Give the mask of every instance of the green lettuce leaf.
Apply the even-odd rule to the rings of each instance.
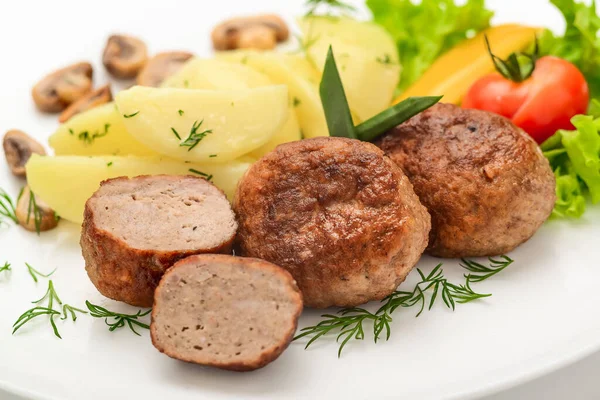
[[[595,0],[590,5],[572,0],[550,0],[564,16],[566,24],[565,34],[561,36],[555,36],[551,31],[547,30],[542,34],[539,41],[541,54],[552,55],[565,59],[573,63],[582,71],[588,82],[592,97],[598,97],[600,93],[600,39],[598,35],[600,28],[600,18],[597,14]]]
[[[556,177],[556,190],[557,200],[553,212],[553,216],[579,218],[585,212],[585,194],[589,193],[593,203],[600,203],[600,118],[594,119],[593,115],[587,116],[577,115],[571,121],[577,130],[572,131],[560,130],[540,146],[549,161]]]
[[[600,137],[599,133],[600,127],[600,120],[595,120],[590,116],[584,116],[581,115],[573,117],[572,122],[576,129],[575,131],[562,131],[562,143],[566,150],[574,170],[577,174],[585,183],[590,193],[593,203],[600,203]]]
[[[454,0],[422,0],[419,4],[415,4],[410,0],[367,0],[366,4],[370,8],[375,22],[387,29],[396,41],[402,67],[402,78],[399,84],[399,91],[403,90],[416,81],[435,60],[443,53],[462,41],[489,26],[493,12],[485,8],[484,0],[467,0],[465,4],[461,6],[456,5]]]
[[[552,215],[556,217],[563,217],[578,218],[582,216],[585,211],[586,203],[582,188],[577,176],[572,167],[567,163],[564,170],[562,166],[555,170],[556,184],[556,193],[557,197],[554,209]]]

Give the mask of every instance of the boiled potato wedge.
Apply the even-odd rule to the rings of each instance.
[[[145,146],[131,136],[127,131],[120,115],[114,103],[107,103],[76,115],[61,125],[58,129],[48,140],[56,155],[101,155],[110,154],[147,156],[159,154]]]
[[[324,66],[329,47],[332,47],[352,112],[361,122],[368,119],[389,107],[396,87],[398,83],[401,69],[398,60],[397,52],[392,38],[381,28],[371,23],[341,18],[306,17],[299,21],[304,37],[310,44],[307,50],[310,59],[321,72]]]
[[[267,143],[283,126],[289,115],[287,86],[281,85],[231,91],[182,89],[174,88],[154,88],[137,86],[119,93],[115,98],[120,114],[127,115],[138,113],[132,118],[123,119],[127,131],[134,137],[148,147],[159,153],[179,160],[206,163],[222,163],[227,162],[253,151]]]
[[[194,58],[186,63],[182,69],[164,82],[163,87],[173,87],[193,89],[207,89],[218,90],[247,89],[273,85],[272,81],[264,74],[244,65],[221,60]],[[296,115],[293,99],[290,99],[288,119],[277,133],[271,139],[268,143],[253,151],[251,155],[259,158],[274,149],[277,145],[301,139],[300,129]],[[310,63],[304,58],[304,65],[301,59],[294,60],[298,64],[297,69],[302,70],[304,74],[317,74]]]
[[[176,74],[166,79],[160,87],[218,90],[232,90],[244,88],[252,88],[271,85],[273,84],[268,77],[261,73],[243,65],[231,63],[222,60],[193,58],[187,62]]]
[[[275,149],[278,145],[290,142],[301,140],[302,137],[296,113],[292,110],[289,115],[288,119],[282,128],[273,136],[269,142],[249,154],[249,156],[254,157],[258,159]]]
[[[304,37],[303,39],[309,48],[312,41],[323,38],[327,39],[336,38],[348,44],[366,49],[382,58],[389,57],[391,62],[397,63],[399,59],[396,44],[393,38],[384,28],[377,24],[344,17],[318,16],[313,15],[304,17],[297,20]]]
[[[298,120],[304,137],[310,138],[329,135],[319,94],[317,84],[304,77],[302,73],[298,73],[297,66],[298,60],[290,60],[288,55],[271,52],[261,52],[243,50],[239,51],[231,51],[218,53],[217,58],[247,65],[267,75],[274,83],[287,85],[298,116]]]
[[[307,59],[306,56],[299,54],[282,54],[281,56],[286,64],[298,75],[302,77],[308,81],[318,86],[320,83],[321,78],[321,74],[315,67],[310,60]]]
[[[204,165],[187,163],[159,157],[111,156],[96,156],[92,157],[80,156],[40,156],[33,154],[26,166],[29,186],[34,193],[42,199],[63,218],[72,222],[79,223],[83,222],[83,214],[85,203],[90,196],[99,188],[100,182],[106,179],[122,176],[155,175],[160,174],[183,175],[195,175],[204,174],[208,176],[212,175],[211,181],[225,192],[231,200],[234,193],[237,183],[255,159],[245,158],[220,165],[216,164]]]

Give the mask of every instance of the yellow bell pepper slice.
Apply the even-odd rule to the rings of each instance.
[[[541,32],[540,28],[524,26],[515,24],[506,24],[492,27],[461,43],[438,58],[422,77],[405,91],[402,95],[395,99],[394,104],[412,96],[421,96],[444,95],[441,102],[459,104],[471,85],[479,79],[495,70],[493,63],[485,45],[484,34],[488,37],[494,54],[502,58],[508,57],[512,52],[524,50],[534,42],[536,33]]]

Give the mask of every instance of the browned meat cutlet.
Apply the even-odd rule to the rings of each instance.
[[[418,196],[431,214],[432,222],[428,251],[432,255],[443,257],[462,257],[491,256],[507,253],[529,239],[550,215],[555,202],[555,179],[548,162],[537,145],[528,135],[505,118],[488,112],[464,109],[450,104],[439,104],[412,118],[385,135],[376,143],[394,161],[401,167],[411,181]]]
[[[392,293],[405,278],[419,259],[426,246],[430,225],[430,216],[420,203],[410,183],[401,170],[374,145],[350,139],[328,137],[311,139],[281,145],[253,165],[239,183],[234,205],[239,224],[237,244],[242,255],[265,259],[287,269],[297,281],[307,306],[322,308],[333,306],[354,306],[373,300],[379,300]]]

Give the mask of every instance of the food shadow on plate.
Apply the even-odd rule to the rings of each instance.
[[[282,373],[282,371],[297,371],[302,362],[299,358],[307,355],[291,351],[286,351],[276,361],[260,369],[243,373],[217,369],[211,367],[171,360],[163,364],[161,374],[164,380],[177,387],[185,387],[191,390],[197,390],[210,391],[235,398],[254,397],[268,392],[270,396],[278,396],[278,391],[281,398],[298,391],[310,380],[310,375],[299,381],[294,373]],[[264,385],[264,382],[277,382],[277,385]],[[309,370],[303,367],[304,372]],[[291,343],[290,347],[295,345]],[[283,392],[281,388],[285,388]]]

